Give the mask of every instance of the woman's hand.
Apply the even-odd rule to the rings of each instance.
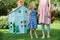
[[[51,16],[48,16],[48,18],[51,18]]]

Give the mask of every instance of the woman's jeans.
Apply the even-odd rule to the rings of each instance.
[[[48,24],[46,24],[47,28],[47,31],[50,32],[50,25]],[[40,25],[42,26],[42,32],[44,32],[44,26],[45,24]]]

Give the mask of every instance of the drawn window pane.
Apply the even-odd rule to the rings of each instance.
[[[9,23],[12,24],[12,22]]]
[[[27,11],[24,12],[27,13]]]
[[[21,10],[19,10],[19,13],[21,13]]]
[[[13,27],[11,26],[10,26],[11,28]]]
[[[25,25],[24,25],[25,27],[27,26]]]
[[[23,25],[20,26],[23,27]]]
[[[23,23],[23,21],[20,22]]]
[[[26,21],[23,22],[26,23]]]

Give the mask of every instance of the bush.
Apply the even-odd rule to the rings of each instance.
[[[56,17],[60,18],[60,11],[58,11],[58,16]]]
[[[8,17],[6,16],[0,16],[0,29],[7,29],[8,27]]]

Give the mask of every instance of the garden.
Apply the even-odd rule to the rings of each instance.
[[[0,0],[0,40],[31,40],[29,34],[30,33],[24,34],[10,34],[8,31],[9,27],[8,29],[8,16],[10,11],[11,13],[12,9],[12,8],[16,8],[17,6],[17,4],[18,0]],[[41,38],[42,34],[41,29],[41,25],[38,25],[37,31],[39,38],[38,39],[34,38],[33,40],[60,40],[60,0],[52,0],[52,6],[54,10],[55,10],[57,15],[54,20],[54,22],[50,25],[51,27],[50,26],[51,30],[51,38],[47,39],[48,38],[43,39]],[[38,5],[39,1],[37,0],[31,0],[34,1],[36,5],[35,6],[35,10],[38,11]],[[28,6],[28,4],[32,1],[30,0],[25,1],[27,0],[25,0],[24,6],[25,5],[27,8]],[[45,26],[45,29],[46,33],[47,33],[46,28]],[[33,35],[34,37],[34,32]],[[47,34],[46,34],[46,35],[47,35]]]

